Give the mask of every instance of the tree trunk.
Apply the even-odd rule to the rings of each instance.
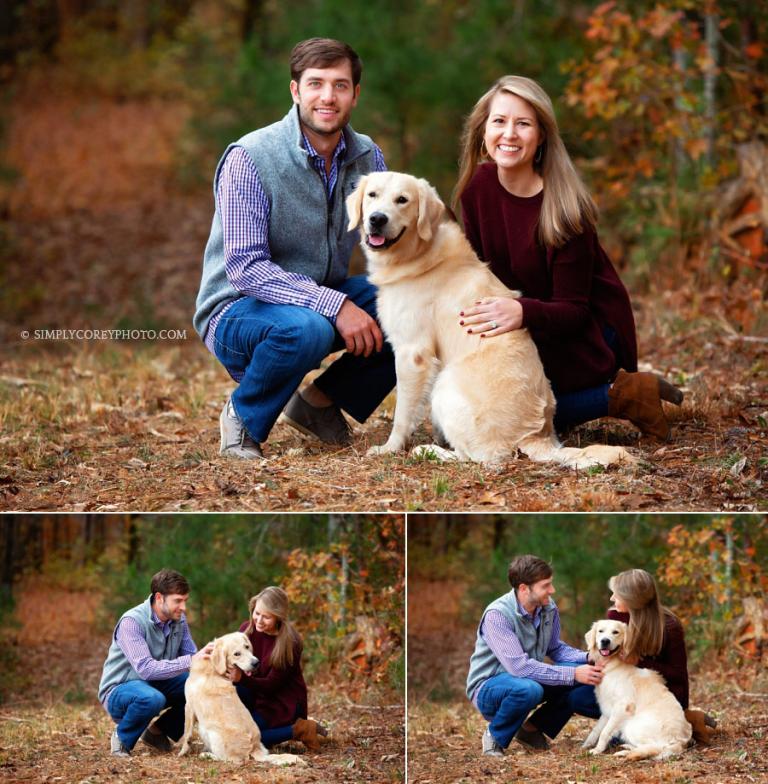
[[[719,59],[718,43],[719,37],[719,18],[717,14],[707,13],[705,17],[705,37],[709,64],[704,75],[704,95],[706,126],[706,161],[710,169],[714,164],[715,153],[716,117],[716,98],[715,94]]]

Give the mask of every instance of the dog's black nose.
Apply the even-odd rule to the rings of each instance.
[[[610,646],[610,640],[607,638],[603,638],[605,639],[600,640],[600,648],[609,648]]]
[[[381,229],[388,221],[388,216],[383,213],[379,212],[374,212],[368,217],[369,224],[372,229]]]

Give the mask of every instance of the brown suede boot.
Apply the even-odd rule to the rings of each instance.
[[[716,722],[702,710],[689,708],[684,711],[686,720],[691,724],[693,732],[693,737],[697,743],[707,746],[711,745]]]
[[[321,742],[320,737],[325,738],[328,734],[326,728],[314,720],[310,719],[297,719],[292,726],[293,734],[293,739],[301,741],[309,751],[319,751]]]
[[[620,369],[614,382],[608,391],[608,414],[613,417],[629,420],[645,434],[650,434],[661,440],[667,440],[671,431],[661,404],[662,399],[679,405],[682,401],[684,393],[655,374],[644,372],[629,373]]]

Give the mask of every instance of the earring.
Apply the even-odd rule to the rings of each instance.
[[[543,144],[537,148],[537,151],[534,160],[535,163],[538,164],[541,162],[543,155]]]

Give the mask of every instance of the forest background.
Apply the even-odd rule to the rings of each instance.
[[[267,585],[281,585],[289,595],[291,620],[303,638],[303,671],[309,688],[309,712],[328,725],[333,740],[301,770],[301,781],[402,781],[404,766],[404,520],[402,516],[318,515],[265,516],[5,515],[0,520],[0,561],[3,565],[0,613],[0,768],[14,780],[43,781],[54,773],[68,780],[102,780],[115,774],[161,781],[196,780],[204,773],[196,754],[183,760],[148,755],[140,743],[129,766],[116,771],[107,749],[112,722],[95,697],[113,626],[124,611],[146,599],[152,574],[165,566],[180,571],[192,585],[186,613],[197,646],[236,629],[248,618],[248,599]],[[293,782],[294,773],[257,766],[244,770],[245,780]],[[214,765],[206,769],[210,780],[224,780],[236,766]]]
[[[768,127],[768,4],[738,0],[577,2],[516,0],[365,2],[242,0],[133,0],[8,0],[0,8],[0,374],[0,506],[20,511],[65,508],[71,511],[385,509],[536,508],[542,487],[552,483],[551,471],[535,478],[531,492],[510,482],[484,499],[488,473],[468,481],[452,468],[360,459],[368,445],[387,437],[391,400],[359,432],[363,442],[348,461],[304,443],[289,427],[276,426],[267,449],[273,465],[255,473],[229,466],[213,481],[207,466],[218,458],[214,422],[232,382],[200,344],[190,324],[212,209],[211,178],[222,149],[241,134],[279,119],[290,108],[288,54],[298,39],[328,34],[351,42],[364,60],[362,91],[352,124],[381,144],[389,167],[429,178],[447,202],[455,184],[461,125],[476,100],[503,73],[521,73],[539,80],[554,101],[563,138],[601,208],[600,236],[632,294],[644,367],[664,374],[687,390],[684,408],[671,412],[679,448],[651,458],[654,470],[620,488],[598,476],[581,483],[565,479],[560,509],[764,509],[768,437],[768,322],[764,302],[768,284],[768,158],[764,144]],[[37,329],[185,330],[185,338],[136,341],[90,341],[36,338]],[[618,442],[633,445],[637,434],[630,428],[609,434]],[[704,474],[693,486],[684,485],[694,460]],[[587,440],[606,439],[587,428]]]
[[[766,704],[768,697],[768,520],[758,515],[540,515],[410,515],[408,521],[408,685],[409,781],[442,783],[476,781],[480,740],[485,724],[465,695],[467,669],[482,611],[492,600],[508,591],[507,568],[512,556],[531,552],[551,562],[564,641],[584,650],[584,636],[594,620],[602,618],[610,605],[607,579],[628,568],[643,568],[655,575],[661,601],[681,619],[685,630],[692,703],[715,716],[720,728],[711,747],[698,746],[673,761],[627,765],[607,755],[595,758],[580,749],[592,722],[579,716],[570,721],[547,756],[527,753],[514,742],[503,760],[483,760],[484,780],[500,784],[512,779],[529,782],[574,781],[592,782],[663,781],[750,782],[768,773],[763,751],[768,727]]]

